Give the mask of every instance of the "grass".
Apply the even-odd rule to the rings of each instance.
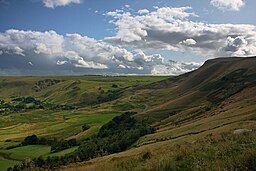
[[[83,103],[83,107],[77,111],[52,111],[38,110],[2,115],[0,115],[0,143],[6,140],[20,140],[29,135],[36,134],[40,136],[53,137],[61,138],[65,139],[81,133],[81,127],[84,123],[88,123],[92,128],[88,131],[88,135],[94,134],[98,130],[100,126],[108,121],[120,113],[119,110],[126,110],[129,103],[123,106],[121,105],[116,109],[111,106],[116,105],[110,103],[91,106],[87,106],[86,100],[93,100],[99,92],[99,88],[104,91],[116,89],[111,86],[115,83],[120,89],[131,86],[147,84],[167,78],[168,77],[152,77],[148,76],[118,77],[88,76],[80,76],[68,77],[64,76],[62,77],[0,77],[0,99],[4,99],[6,101],[10,100],[10,96],[32,96],[40,100],[53,103],[66,104],[66,103],[71,104],[72,103],[79,104]],[[46,79],[62,80],[66,80],[37,92],[32,89],[38,81]],[[70,92],[74,91],[73,87],[79,87],[74,89],[79,91],[74,95],[70,96]]]
[[[44,156],[46,157],[51,156],[49,157],[55,156],[59,156],[57,157],[63,156],[70,153],[74,152],[78,147],[73,147],[59,152],[53,153],[51,153]]]
[[[12,160],[21,160],[27,158],[27,157],[32,158],[42,155],[46,157],[49,156],[60,156],[74,151],[76,147],[56,153],[50,153],[50,147],[44,146],[30,146],[20,147],[9,150],[5,150],[6,147],[16,145],[27,136],[35,134],[41,137],[64,139],[76,138],[78,141],[97,133],[101,126],[109,121],[114,117],[120,114],[120,111],[125,111],[130,108],[131,104],[125,100],[121,99],[120,104],[117,108],[115,102],[110,102],[91,106],[90,103],[95,101],[101,90],[108,91],[108,90],[125,89],[134,86],[140,86],[168,78],[166,77],[137,76],[127,77],[113,77],[91,76],[80,76],[68,77],[64,76],[62,77],[0,77],[0,99],[10,102],[12,97],[31,96],[42,101],[57,104],[75,104],[80,106],[78,110],[70,111],[34,110],[9,114],[0,114],[0,156],[8,156],[12,164]],[[36,90],[34,88],[38,81],[47,79],[58,80],[66,80],[51,86],[43,86]],[[81,126],[85,124],[89,124],[90,128],[89,130],[83,131]],[[113,88],[113,84],[117,85],[117,88]],[[130,95],[128,90],[126,95]],[[9,160],[4,159],[5,163]]]
[[[233,61],[228,59],[214,60],[208,62],[198,70],[191,73],[159,82],[168,77],[110,77],[88,76],[66,77],[0,77],[0,98],[7,100],[12,96],[30,95],[46,102],[65,104],[77,104],[80,108],[75,111],[32,111],[0,116],[0,145],[6,146],[5,140],[18,141],[28,135],[35,134],[46,137],[54,137],[66,139],[72,138],[81,139],[85,138],[96,133],[100,127],[122,111],[129,110],[140,112],[136,115],[136,119],[142,119],[150,123],[158,129],[156,133],[142,137],[127,151],[120,153],[97,158],[84,163],[74,164],[63,169],[70,170],[189,170],[230,170],[229,168],[240,170],[248,170],[249,165],[253,163],[255,155],[255,139],[253,134],[240,136],[251,143],[241,143],[242,139],[238,136],[232,135],[233,131],[237,129],[255,129],[256,98],[254,82],[255,78],[255,58],[239,59]],[[101,91],[116,90],[124,91],[120,98],[114,101],[93,105]],[[32,88],[37,81],[47,79],[45,78],[64,80],[64,81],[36,92]],[[90,130],[82,131],[82,124],[89,124]],[[237,72],[244,68],[248,68],[241,73]],[[111,87],[114,83],[118,88]],[[73,151],[69,149],[63,153]],[[221,136],[224,131],[226,136]]]
[[[0,153],[3,153],[9,156],[7,157],[14,160],[20,160],[20,161],[26,158],[34,158],[45,155],[49,154],[50,152],[51,147],[47,146],[33,145],[28,145],[30,146],[26,146],[18,147],[13,149],[7,150],[0,150]]]
[[[9,160],[4,160],[0,159],[0,170],[2,171],[6,171],[9,167],[13,167],[11,166],[21,163],[19,161]]]
[[[43,156],[44,158],[55,156],[63,156],[66,154],[72,153],[74,151],[79,147],[73,147],[59,152],[53,153],[51,153],[51,147],[47,146],[37,145],[30,145],[28,146],[19,147],[8,150],[1,149],[0,152],[0,170],[3,171],[10,167],[14,166],[16,164],[21,163],[22,160],[29,158],[31,159],[36,158],[40,156]]]
[[[100,126],[112,119],[115,116],[119,114],[116,112],[105,112],[93,113],[84,111],[74,112],[68,111],[48,113],[43,113],[40,111],[33,111],[35,112],[30,112],[18,114],[12,114],[4,116],[0,116],[0,121],[5,122],[1,124],[4,126],[0,129],[0,138],[2,142],[8,140],[20,140],[29,135],[35,134],[41,136],[51,137],[55,137],[65,139],[75,135],[82,132],[82,125],[86,123],[90,125],[92,128],[88,130],[88,134],[92,134],[96,132]]]
[[[147,170],[155,171],[162,170],[174,171],[195,170],[208,170],[212,171],[219,170],[245,170],[252,171],[255,169],[256,157],[256,141],[254,133],[248,133],[237,135],[235,135],[230,132],[220,134],[219,136],[209,135],[203,138],[197,138],[192,142],[188,142],[183,140],[178,142],[171,140],[166,141],[144,146],[126,151],[121,153],[102,157],[88,161],[88,162],[72,164],[71,166],[61,168],[61,170],[68,171],[72,171],[111,170],[113,171],[126,170],[142,171]]]

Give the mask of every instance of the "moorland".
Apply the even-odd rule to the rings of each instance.
[[[256,166],[256,93],[256,57],[240,58],[230,58],[219,58],[206,61],[204,65],[197,70],[177,76],[66,76],[36,77],[32,76],[20,77],[0,77],[0,170],[64,170],[68,171],[83,170],[255,170]]]

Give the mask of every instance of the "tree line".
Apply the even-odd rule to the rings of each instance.
[[[40,109],[59,110],[71,110],[76,109],[76,107],[72,105],[61,105],[49,103],[43,102],[34,98],[34,97],[29,96],[27,97],[13,97],[10,103],[3,100],[0,100],[0,113],[5,113],[3,114],[9,113],[25,111],[30,110]]]

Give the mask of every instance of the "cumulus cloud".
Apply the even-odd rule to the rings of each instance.
[[[78,4],[82,2],[81,0],[42,0],[44,4],[44,6],[50,8],[54,8],[60,6],[64,6],[68,5],[72,3],[74,3]]]
[[[115,36],[105,38],[105,41],[112,43],[129,47],[139,48],[145,50],[147,49],[160,50],[185,51],[195,53],[207,57],[230,56],[236,55],[247,56],[256,54],[256,29],[255,25],[243,24],[210,24],[202,22],[196,22],[191,20],[191,17],[196,17],[196,13],[190,12],[193,8],[189,7],[185,7],[177,8],[164,7],[160,8],[157,8],[153,11],[149,13],[141,15],[131,14],[130,12],[120,11],[115,11],[109,12],[106,14],[114,19],[110,22],[116,26],[117,31]],[[243,38],[243,45],[238,46],[236,42]],[[246,41],[246,47],[244,46]],[[234,43],[234,39],[236,39]],[[232,44],[236,43],[236,45]]]
[[[148,14],[149,12],[150,11],[146,9],[142,9],[137,12],[140,14]]]
[[[63,65],[68,63],[68,61],[62,60],[58,60],[56,64],[59,65]]]
[[[228,10],[239,11],[241,7],[242,7],[246,4],[245,3],[244,1],[246,0],[211,0],[210,4],[211,2],[211,6],[212,5],[218,8],[218,9],[225,10],[223,11]]]
[[[238,36],[234,38],[230,37],[228,37],[226,41],[226,46],[224,48],[225,51],[235,52],[235,55],[238,56],[242,56],[246,55],[247,51],[249,50],[247,46],[248,44],[247,40],[242,36]]]
[[[173,61],[169,61],[169,63],[165,63],[165,65],[155,65],[152,70],[151,73],[153,75],[177,75],[194,70],[198,68],[203,64],[199,63],[194,63],[196,62],[190,63],[180,63]]]
[[[13,29],[0,33],[0,63],[1,73],[22,73],[18,68],[29,66],[28,70],[22,72],[31,75],[31,68],[36,69],[41,74],[51,73],[68,74],[128,74],[132,73],[141,74],[158,74],[162,75],[179,74],[193,70],[199,67],[202,64],[194,63],[167,62],[161,54],[146,54],[145,52],[149,50],[155,50],[159,51],[164,50],[187,52],[195,53],[205,57],[232,56],[247,56],[256,54],[256,26],[247,24],[214,24],[192,21],[191,17],[197,17],[190,7],[173,8],[167,7],[159,7],[150,12],[143,9],[139,12],[127,12],[128,9],[118,10],[108,12],[104,14],[111,18],[110,22],[116,26],[117,33],[112,37],[107,37],[102,40],[98,40],[78,34],[68,34],[62,35],[52,31],[41,32],[17,30]],[[52,67],[52,71],[48,70]]]
[[[170,65],[164,61],[164,58],[158,54],[147,55],[141,49],[136,49],[129,51],[121,47],[115,46],[103,41],[101,41],[78,34],[71,34],[61,35],[53,31],[40,32],[17,30],[12,29],[0,34],[0,51],[2,55],[0,59],[3,66],[7,66],[6,62],[10,62],[11,57],[14,61],[13,65],[9,63],[13,68],[21,67],[24,62],[24,66],[28,64],[34,68],[39,67],[44,70],[50,67],[58,67],[75,70],[79,70],[80,74],[84,69],[92,69],[91,72],[98,70],[100,70],[114,74],[121,73],[154,74],[162,72],[160,71],[152,73],[155,65],[164,66]],[[180,73],[188,71],[185,69],[180,71]]]
[[[185,39],[187,40],[183,40],[183,41],[179,43],[184,44],[190,46],[191,45],[195,45],[196,43],[197,42],[193,39]]]

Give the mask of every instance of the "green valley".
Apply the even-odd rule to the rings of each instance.
[[[182,75],[169,77],[137,76],[103,76],[23,77],[0,77],[0,90],[3,107],[0,116],[0,161],[2,169],[6,169],[11,166],[13,170],[52,170],[56,169],[69,171],[82,170],[220,170],[254,170],[256,159],[255,145],[256,141],[255,135],[256,111],[256,58],[220,58],[207,61],[203,66],[196,70]],[[21,145],[25,138],[32,135],[36,135],[49,143],[36,143]],[[16,105],[26,104],[20,110],[16,110]],[[13,106],[13,110],[4,110],[8,105]],[[73,145],[66,145],[72,140],[77,142]],[[51,149],[62,149],[56,151]]]

